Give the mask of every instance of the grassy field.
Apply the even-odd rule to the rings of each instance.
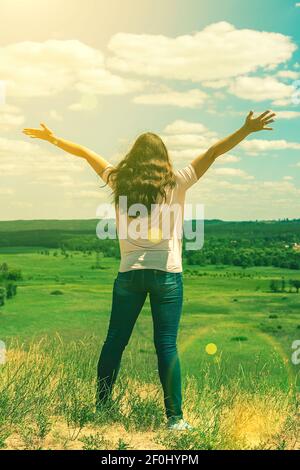
[[[0,262],[22,270],[24,281],[18,282],[18,295],[0,308],[0,337],[8,346],[8,360],[5,366],[0,366],[1,399],[0,408],[0,444],[13,448],[154,448],[180,449],[197,448],[294,448],[297,444],[298,424],[297,420],[298,406],[297,383],[300,367],[291,364],[292,342],[300,337],[300,294],[287,292],[271,293],[269,287],[271,279],[300,279],[300,272],[273,268],[201,267],[186,267],[184,277],[184,306],[178,344],[181,360],[185,396],[184,409],[186,415],[196,428],[193,434],[169,435],[162,427],[163,420],[162,395],[158,380],[156,358],[152,337],[152,322],[148,299],[138,320],[129,345],[123,356],[121,372],[115,392],[112,408],[105,416],[94,416],[93,411],[96,361],[108,326],[113,280],[117,273],[118,261],[107,258],[100,259],[100,267],[95,268],[96,256],[73,252],[67,258],[52,249],[49,256],[39,254],[38,249],[20,248],[0,250]],[[217,345],[217,354],[207,355],[206,346],[211,343]],[[52,295],[57,290],[62,295]]]

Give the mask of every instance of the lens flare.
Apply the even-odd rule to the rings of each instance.
[[[216,354],[218,349],[216,345],[217,344],[212,343],[208,343],[205,349],[205,350],[208,355],[214,355]]]
[[[162,239],[162,232],[160,228],[151,227],[148,231],[148,238],[150,242],[155,243],[159,243]]]

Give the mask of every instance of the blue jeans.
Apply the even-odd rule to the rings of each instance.
[[[167,418],[173,417],[182,418],[181,372],[176,343],[179,324],[182,310],[183,290],[182,273],[173,273],[152,269],[141,269],[125,272],[119,272],[114,282],[111,314],[108,331],[100,356],[98,364],[97,397],[98,408],[110,398],[113,386],[118,374],[123,352],[128,343],[134,327],[135,323],[149,293],[154,330],[154,343],[157,355],[159,375],[164,394],[164,401]]]

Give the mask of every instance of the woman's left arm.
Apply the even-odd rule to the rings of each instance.
[[[37,129],[25,128],[22,132],[32,138],[44,140],[60,148],[66,152],[71,154],[85,159],[99,176],[101,176],[105,168],[109,165],[108,161],[93,151],[83,146],[61,138],[57,137],[52,130],[47,127],[43,122],[41,125],[42,129]]]
[[[193,166],[197,175],[198,179],[205,173],[218,157],[226,153],[234,148],[252,133],[266,130],[270,131],[274,130],[268,125],[274,122],[275,113],[268,111],[265,112],[256,118],[253,117],[253,110],[248,115],[244,124],[239,130],[227,137],[217,142],[209,148],[206,152],[194,159],[191,163]]]

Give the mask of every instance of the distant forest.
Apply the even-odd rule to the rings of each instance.
[[[219,220],[205,220],[205,242],[202,250],[190,251],[185,250],[186,240],[183,241],[183,255],[188,265],[233,265],[245,267],[258,266],[272,266],[300,270],[300,219],[293,220],[236,222],[226,222]],[[0,248],[17,247],[38,247],[42,249],[54,249],[103,252],[104,256],[120,258],[118,240],[99,240],[96,235],[96,228],[99,220],[91,220],[49,220],[0,222]]]

